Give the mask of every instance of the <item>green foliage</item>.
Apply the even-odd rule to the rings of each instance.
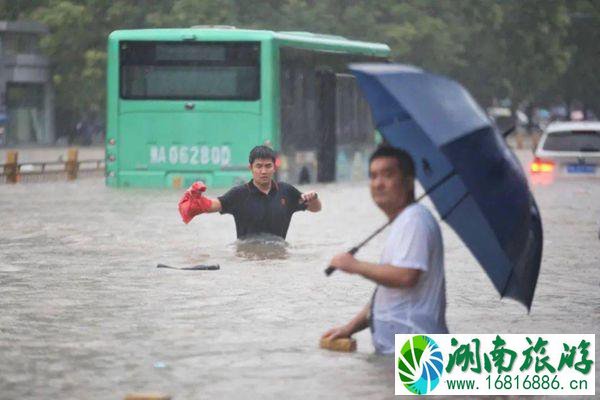
[[[517,104],[534,100],[536,92],[543,91],[554,83],[566,69],[569,55],[565,43],[569,21],[564,1],[528,0],[525,7],[517,2],[508,2],[505,7],[505,16],[502,27],[504,46],[504,62],[500,70],[507,83],[507,95]]]
[[[597,114],[600,109],[600,97],[597,92],[600,87],[600,39],[600,2],[593,0],[579,0],[568,3],[569,9],[570,25],[566,45],[570,54],[566,71],[550,92],[556,94],[561,94],[567,101],[578,100],[587,106],[596,110]]]
[[[596,92],[600,84],[599,67],[600,55],[600,3],[596,0],[464,0],[443,1],[423,0],[266,0],[260,1],[218,0],[0,0],[0,19],[9,20],[27,19],[40,21],[50,28],[50,34],[43,39],[42,45],[52,62],[59,114],[71,117],[59,122],[63,129],[90,111],[104,112],[106,39],[110,32],[117,29],[171,27],[186,27],[196,25],[232,25],[245,28],[309,31],[342,35],[354,39],[387,43],[392,49],[393,61],[412,64],[453,77],[466,85],[479,101],[488,106],[494,98],[509,97],[515,105],[559,99],[577,99],[598,110],[600,101]]]
[[[0,0],[0,20],[7,21],[13,21],[20,20],[29,19],[30,13],[37,7],[46,5],[49,1],[39,0]]]

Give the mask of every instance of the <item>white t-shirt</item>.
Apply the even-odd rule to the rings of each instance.
[[[379,352],[390,352],[386,348],[394,345],[393,333],[447,333],[445,314],[446,306],[443,243],[439,223],[426,207],[418,203],[413,203],[405,208],[394,220],[379,263],[405,268],[422,270],[416,286],[409,288],[392,288],[378,285],[373,307],[373,323],[375,328],[373,340]]]

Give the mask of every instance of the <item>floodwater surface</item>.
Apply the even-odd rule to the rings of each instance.
[[[277,241],[237,243],[232,216],[201,215],[185,226],[176,212],[180,191],[105,188],[102,178],[91,178],[70,182],[0,185],[0,399],[122,399],[129,392],[152,391],[170,394],[175,399],[218,398],[377,399],[394,397],[393,359],[374,355],[368,330],[357,334],[358,352],[351,354],[329,352],[318,348],[319,337],[327,328],[347,322],[369,299],[375,285],[359,277],[337,272],[328,278],[322,273],[332,255],[355,246],[386,220],[371,201],[366,182],[300,186],[300,190],[317,190],[324,206],[321,213],[300,212],[294,215],[286,242]],[[542,213],[545,238],[543,263],[531,312],[512,300],[501,300],[484,273],[450,228],[442,223],[445,246],[449,329],[456,333],[597,333],[600,326],[600,241],[598,237],[600,214],[600,181],[569,181],[532,187]],[[385,232],[357,254],[359,258],[378,260]],[[220,264],[218,271],[191,271],[157,268],[158,262],[179,268],[202,264]],[[209,190],[208,195],[219,195],[223,190]]]

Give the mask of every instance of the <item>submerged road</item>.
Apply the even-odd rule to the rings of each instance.
[[[318,191],[324,207],[320,214],[298,213],[293,217],[286,244],[236,243],[234,222],[230,216],[208,215],[198,217],[186,226],[180,221],[176,206],[181,193],[170,190],[118,190],[105,187],[101,178],[89,178],[70,183],[61,182],[0,185],[0,399],[118,399],[132,391],[156,391],[170,394],[175,399],[216,398],[335,398],[368,399],[393,398],[394,388],[392,359],[373,355],[368,331],[357,334],[358,353],[350,354],[328,352],[318,348],[319,337],[328,327],[348,321],[369,299],[374,285],[359,277],[336,273],[327,279],[322,272],[331,256],[359,242],[385,221],[371,201],[366,182],[300,187]],[[445,244],[449,329],[455,333],[597,333],[600,329],[600,242],[598,235],[600,216],[600,182],[582,180],[532,186],[543,217],[545,240],[543,263],[531,312],[512,300],[500,300],[484,273],[450,228],[442,223]],[[219,271],[187,271],[156,268],[158,262],[182,268],[196,264],[221,264]],[[359,258],[377,259],[383,242],[375,240],[357,254]],[[208,190],[213,196],[223,191]]]

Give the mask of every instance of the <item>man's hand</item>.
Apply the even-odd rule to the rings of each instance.
[[[353,274],[358,272],[357,268],[358,262],[356,258],[351,254],[346,252],[347,253],[340,253],[333,257],[329,264],[330,265],[342,271]]]
[[[309,192],[301,194],[301,196],[300,201],[299,199],[300,204],[305,204],[307,208],[306,209],[311,212],[317,212],[321,210],[321,203],[316,192],[312,191]]]
[[[317,199],[318,197],[317,193],[315,191],[311,191],[306,193],[301,194],[301,202],[305,203],[309,203]]]
[[[332,340],[340,338],[348,338],[350,337],[352,333],[347,326],[342,326],[340,327],[336,327],[329,330],[325,333],[322,335],[321,339],[328,339]]]
[[[221,208],[220,202],[204,197],[202,193],[206,191],[206,185],[202,182],[194,182],[185,192],[183,196],[180,200],[178,206],[180,214],[184,223],[187,224],[197,215],[202,213],[219,211]]]
[[[196,193],[197,194],[202,195],[202,193],[206,191],[207,188],[203,181],[197,181],[193,183],[188,190],[192,193]]]
[[[322,335],[321,339],[327,339],[331,340],[341,338],[349,338],[353,334],[362,330],[368,327],[368,315],[370,308],[370,303],[369,303],[363,307],[363,308],[352,320],[345,325],[336,327],[329,330]]]

